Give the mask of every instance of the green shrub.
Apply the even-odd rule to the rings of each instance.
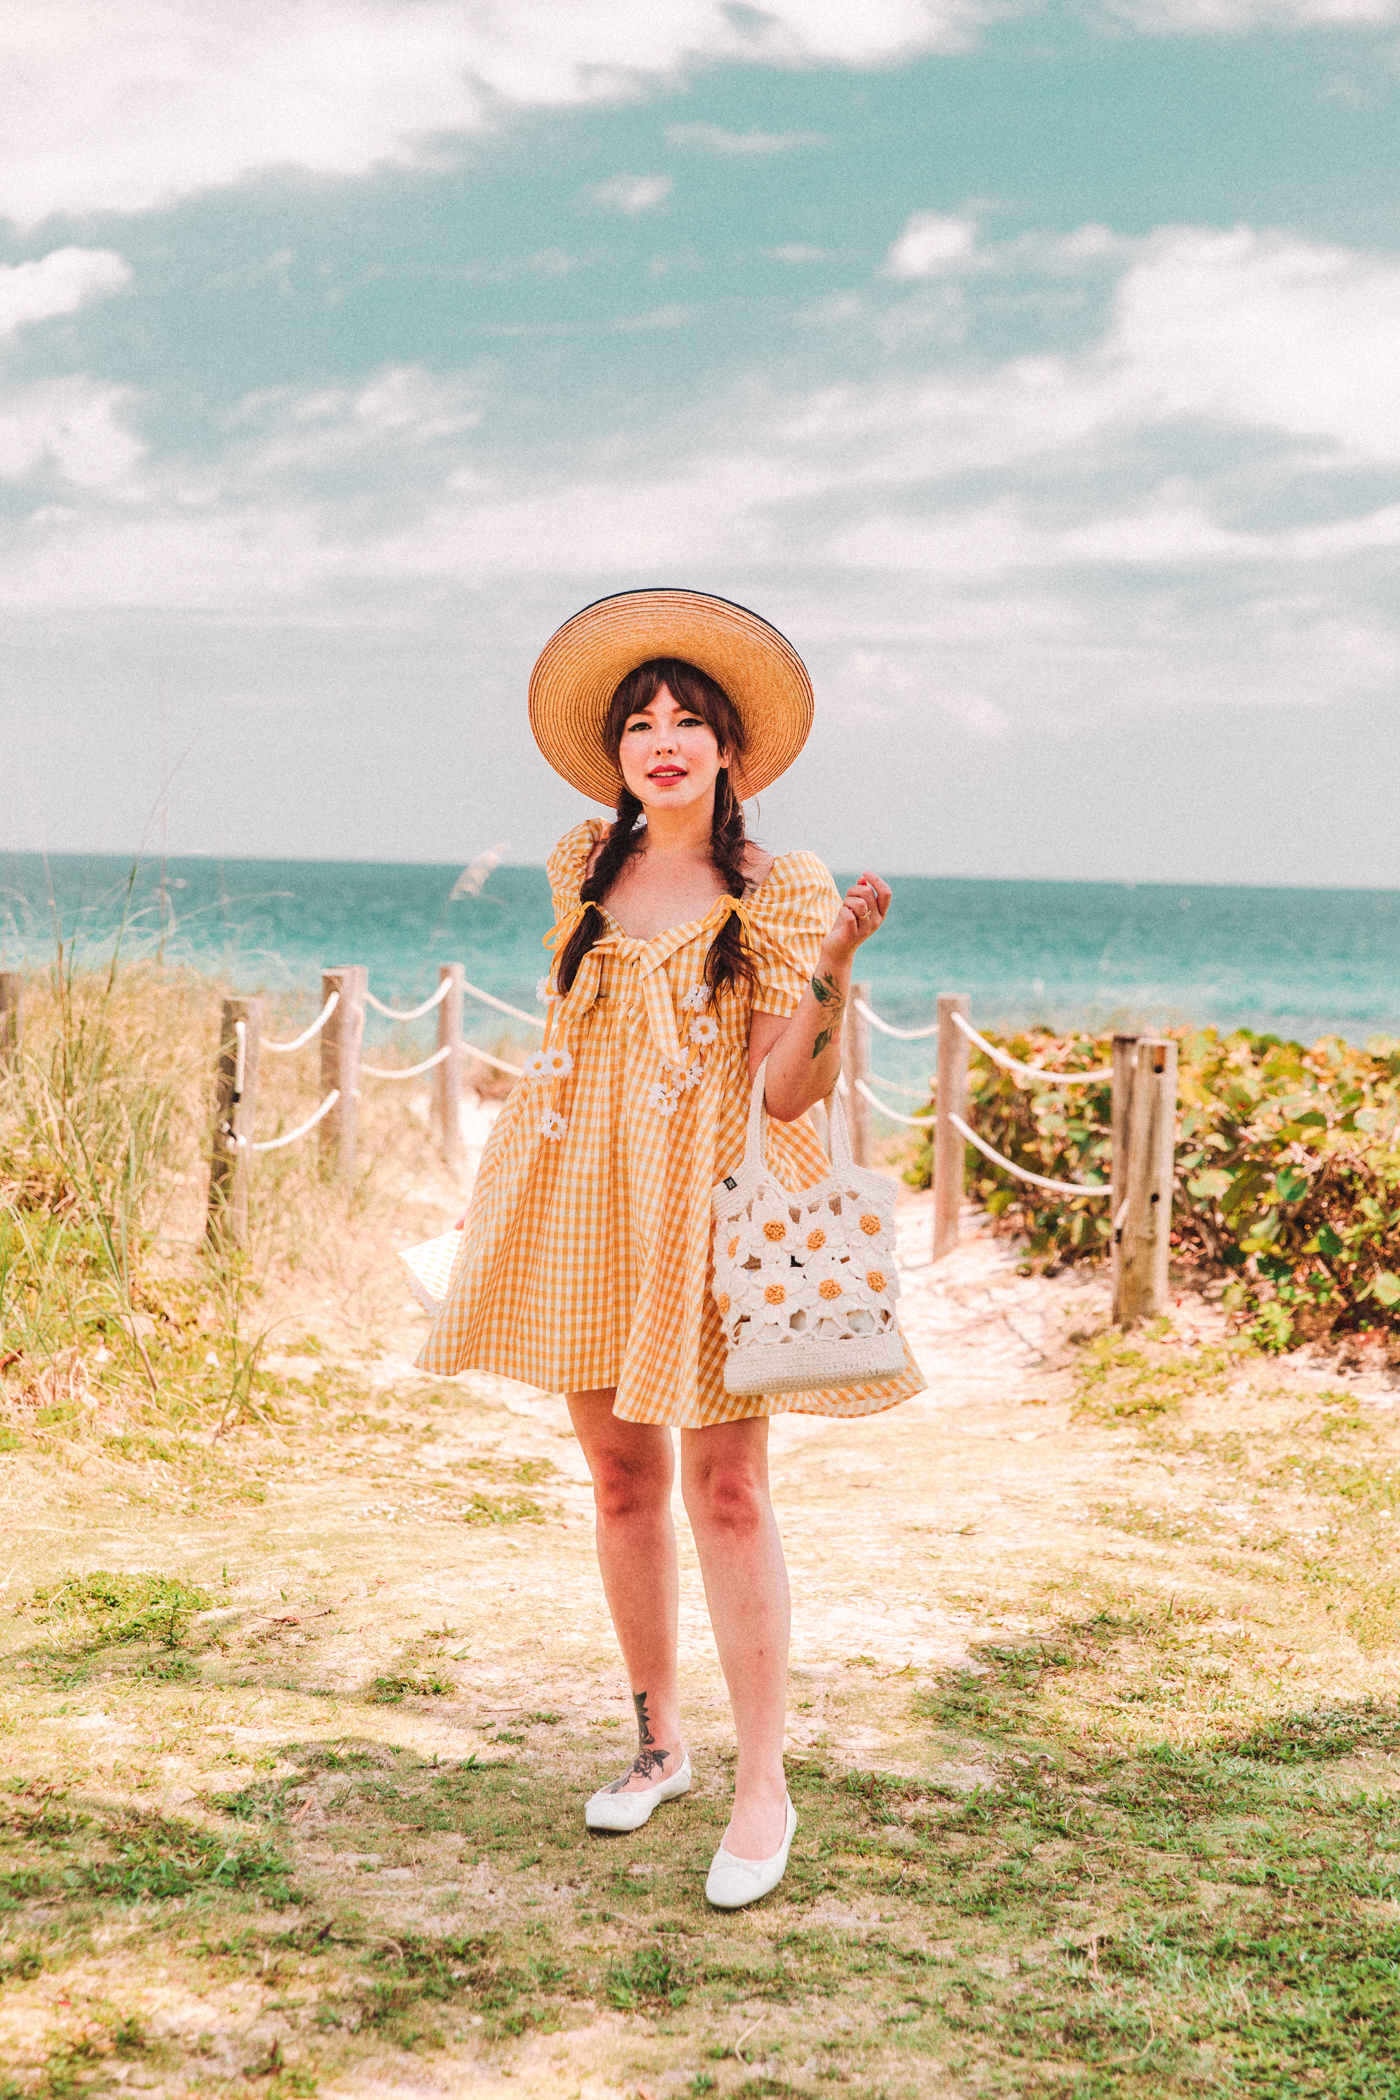
[[[1362,1049],[1330,1036],[1308,1048],[1272,1035],[1179,1030],[1179,1115],[1173,1219],[1173,1260],[1196,1276],[1229,1275],[1225,1300],[1260,1348],[1281,1349],[1331,1333],[1372,1329],[1400,1337],[1400,1040],[1375,1037]],[[1033,1172],[1063,1180],[1107,1181],[1111,1165],[1111,1091],[1107,1081],[1071,1087],[1022,1082],[973,1050],[969,1075],[969,1122],[994,1148]],[[1023,1235],[1032,1261],[1096,1259],[1107,1251],[1111,1227],[1106,1198],[1065,1198],[1017,1181],[969,1149],[969,1191],[985,1204],[998,1229]],[[1096,1069],[1108,1064],[1112,1038],[1030,1031],[998,1040],[1019,1060],[1059,1070]],[[932,1145],[924,1142],[907,1174],[914,1186],[928,1186]]]

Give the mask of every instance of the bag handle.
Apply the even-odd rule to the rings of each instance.
[[[768,1057],[764,1058],[752,1083],[743,1166],[746,1172],[756,1173],[766,1166],[766,1142],[768,1115],[764,1098]],[[830,1157],[832,1165],[839,1169],[850,1169],[854,1164],[845,1112],[840,1099],[839,1082],[825,1101],[830,1135]]]

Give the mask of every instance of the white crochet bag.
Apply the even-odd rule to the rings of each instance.
[[[828,1103],[833,1174],[810,1188],[792,1193],[777,1180],[766,1164],[765,1062],[754,1079],[743,1164],[712,1191],[715,1222],[712,1289],[727,1344],[725,1391],[738,1396],[850,1387],[895,1376],[905,1369],[906,1355],[894,1308],[900,1290],[895,1260],[894,1183],[888,1176],[854,1165],[840,1096],[834,1091]]]

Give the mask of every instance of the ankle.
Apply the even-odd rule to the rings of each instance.
[[[736,1771],[734,1793],[736,1801],[752,1802],[756,1805],[772,1801],[780,1804],[786,1801],[788,1794],[786,1778],[783,1767],[780,1763],[775,1769],[770,1767],[753,1770],[741,1768]]]

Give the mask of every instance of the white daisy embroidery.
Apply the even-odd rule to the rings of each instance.
[[[677,1097],[662,1083],[658,1081],[650,1086],[645,1097],[648,1105],[661,1114],[668,1116],[673,1113],[677,1105]]]
[[[548,976],[542,976],[536,981],[535,994],[538,1003],[546,1004],[553,995],[551,983]]]
[[[689,1023],[688,1034],[691,1043],[701,1046],[708,1045],[716,1041],[719,1033],[718,1024],[712,1016],[696,1014]]]
[[[702,1012],[709,1000],[709,987],[702,981],[693,988],[680,1002],[681,1010],[693,1013]]]
[[[540,1127],[541,1134],[546,1140],[559,1141],[565,1136],[567,1128],[566,1120],[558,1110],[548,1109],[543,1114]]]
[[[679,1089],[692,1089],[700,1085],[703,1075],[703,1067],[702,1062],[697,1056],[683,1072],[678,1083]]]
[[[573,1069],[572,1055],[562,1046],[535,1051],[525,1058],[523,1074],[529,1081],[550,1080],[566,1077]]]

